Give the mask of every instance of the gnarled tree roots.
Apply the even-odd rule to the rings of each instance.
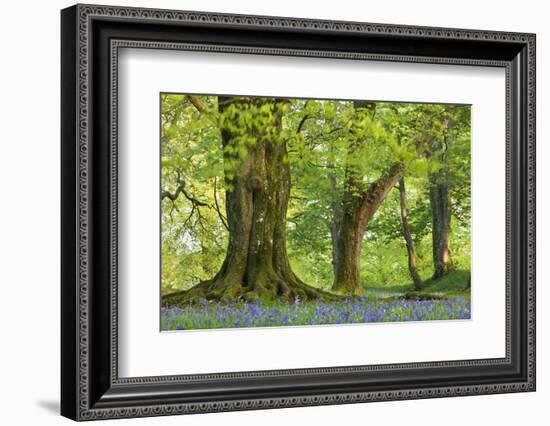
[[[323,299],[324,300],[337,300],[343,298],[342,296],[309,286],[298,279],[295,279],[290,282],[284,280],[275,273],[269,273],[257,280],[251,285],[215,278],[211,280],[202,282],[188,290],[163,295],[162,300],[162,305],[170,305],[196,303],[201,300],[216,301],[232,301],[238,299],[251,302],[258,300],[274,300],[288,302],[292,302],[298,298],[303,301]]]

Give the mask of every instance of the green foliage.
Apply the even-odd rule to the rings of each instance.
[[[221,264],[227,243],[227,235],[217,210],[223,213],[225,208],[225,198],[223,194],[223,166],[221,140],[219,132],[214,124],[216,117],[211,113],[204,114],[198,111],[185,95],[162,95],[161,136],[161,155],[162,191],[175,195],[179,187],[183,187],[189,198],[180,194],[175,200],[162,197],[162,287],[164,291],[189,288],[216,273]],[[211,111],[216,109],[216,99],[211,97],[200,97]]]
[[[225,191],[231,191],[231,181],[240,162],[257,143],[259,137],[268,137],[277,143],[286,144],[292,179],[289,207],[287,217],[287,244],[291,264],[298,277],[311,285],[328,289],[333,281],[331,228],[334,212],[344,190],[357,191],[373,182],[396,161],[404,164],[407,183],[408,218],[418,259],[418,270],[422,279],[428,280],[433,272],[431,240],[431,214],[428,192],[430,179],[436,175],[447,182],[451,190],[452,219],[451,250],[456,269],[468,271],[470,267],[470,110],[468,106],[379,102],[375,103],[326,100],[240,98],[223,98],[222,109],[217,96],[196,96],[204,107],[201,112],[187,95],[162,94],[161,127],[162,191],[174,195],[183,186],[177,198],[162,197],[162,292],[187,289],[215,275],[223,261],[228,241],[225,214]],[[397,189],[391,191],[370,222],[363,241],[361,259],[361,281],[371,293],[407,290],[412,286],[407,268],[407,257],[400,218],[399,195]],[[231,144],[222,147],[221,131],[232,133]],[[282,118],[282,132],[273,126],[275,115]],[[358,185],[349,188],[350,175]]]

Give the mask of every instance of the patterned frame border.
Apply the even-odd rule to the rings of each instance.
[[[78,387],[78,419],[85,420],[119,417],[131,417],[301,406],[468,395],[535,390],[535,145],[535,36],[531,34],[374,24],[255,16],[248,16],[161,10],[78,5],[78,58],[77,71],[78,107],[78,162],[77,166],[78,186],[78,254],[78,358],[77,373]],[[495,40],[526,43],[528,52],[527,94],[528,104],[528,188],[527,192],[528,212],[527,282],[528,328],[527,340],[528,382],[473,386],[458,386],[374,392],[345,393],[298,397],[286,397],[201,403],[171,404],[133,408],[89,409],[88,380],[89,369],[88,298],[88,128],[88,53],[90,20],[95,17],[114,17],[155,21],[196,22],[260,27],[313,29],[317,30],[386,34],[397,34],[454,39]],[[111,376],[114,383],[157,383],[187,380],[214,379],[224,377],[248,377],[252,375],[296,375],[315,372],[359,371],[357,367],[345,367],[299,370],[277,370],[269,372],[232,373],[202,376],[170,376],[122,379],[117,378],[116,351]],[[388,55],[370,55],[369,59],[437,63],[474,64],[469,60],[458,59],[401,57]],[[342,53],[331,54],[327,52],[293,51],[263,48],[253,53],[288,55],[293,54],[328,57],[342,57]],[[116,285],[114,285],[112,305],[112,336],[116,337]],[[505,362],[509,361],[509,331],[510,313],[508,307],[510,291],[507,281],[507,346]],[[459,361],[458,365],[474,365],[502,362],[502,359]],[[152,43],[147,48],[181,48],[181,45],[166,43]],[[405,368],[408,364],[363,367],[371,370],[380,369]],[[123,47],[146,47],[130,42],[113,42],[112,48]],[[224,51],[246,53],[247,48],[223,47]],[[476,61],[476,65],[503,66],[499,62]],[[448,366],[456,363],[422,363],[421,366]],[[510,203],[509,178],[506,183],[507,207]],[[507,176],[509,176],[509,164],[510,148],[507,142]],[[112,256],[116,256],[116,238],[112,238]],[[510,97],[507,89],[507,117],[510,113]],[[116,167],[112,167],[112,182],[116,185]],[[116,284],[116,262],[110,273]],[[111,88],[116,95],[116,80],[111,77]],[[506,272],[508,282],[510,267],[507,255]],[[507,68],[507,88],[511,72]],[[111,112],[116,118],[116,107]],[[116,128],[111,136],[116,139]],[[116,157],[116,146],[111,154]],[[507,242],[507,254],[511,250]],[[507,139],[511,131],[507,128]],[[507,212],[507,225],[510,218]],[[116,202],[116,186],[114,195]]]
[[[117,239],[118,217],[117,207],[118,188],[117,184],[118,144],[118,56],[120,48],[171,50],[232,53],[237,54],[275,55],[313,57],[323,57],[333,59],[346,59],[395,62],[456,64],[476,66],[499,67],[505,68],[506,89],[506,99],[510,99],[511,71],[508,63],[500,61],[473,60],[435,58],[419,58],[412,56],[382,55],[334,52],[313,52],[305,50],[222,46],[185,43],[172,43],[113,39],[111,43],[110,59],[111,63],[111,127],[111,234],[112,238],[111,251],[111,287],[113,291],[111,299],[111,344],[113,348],[111,360],[111,379],[114,384],[134,384],[167,383],[177,381],[195,381],[290,375],[294,376],[299,374],[316,373],[326,374],[348,372],[360,372],[427,367],[474,366],[511,363],[511,284],[509,273],[506,277],[505,304],[506,328],[505,332],[506,346],[504,358],[408,363],[367,365],[363,366],[269,370],[225,373],[199,374],[122,378],[118,378],[118,342],[117,309],[118,304],[117,287],[118,278],[117,269]],[[511,161],[510,142],[510,129],[506,128],[506,165],[509,166]],[[510,228],[511,224],[510,209],[507,205],[506,216],[506,227]],[[506,183],[506,192],[510,194],[511,188],[509,179]],[[509,118],[511,113],[507,104],[505,117]],[[505,248],[507,256],[512,251],[509,246]],[[510,196],[505,202],[510,203]]]

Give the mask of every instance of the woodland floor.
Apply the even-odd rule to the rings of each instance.
[[[292,302],[284,302],[269,300],[258,300],[254,302],[235,300],[220,302],[201,300],[192,304],[167,306],[161,307],[161,331],[202,329],[317,325],[386,322],[469,319],[471,314],[470,297],[470,290],[467,286],[469,271],[454,271],[436,281],[426,281],[422,292],[415,292],[413,285],[393,285],[368,288],[364,297],[348,298],[336,301],[326,301],[322,299],[305,302],[297,299]]]

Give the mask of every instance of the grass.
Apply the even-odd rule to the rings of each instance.
[[[440,280],[427,282],[421,294],[412,292],[412,285],[390,286],[368,289],[366,297],[350,298],[339,301],[327,301],[321,300],[304,302],[298,299],[291,303],[268,300],[259,300],[255,302],[247,302],[239,299],[221,302],[201,300],[181,306],[165,306],[161,308],[161,327],[162,331],[202,329],[268,327],[338,324],[444,320],[469,319],[471,314],[470,293],[466,288],[469,273],[465,271],[455,271]]]
[[[219,302],[200,300],[180,306],[162,306],[161,311],[161,327],[162,331],[202,329],[268,327],[338,324],[469,319],[471,314],[470,299],[470,292],[468,287],[469,271],[456,270],[436,281],[432,280],[426,281],[421,292],[415,292],[412,285],[393,285],[377,287],[367,289],[366,296],[358,298],[349,298],[338,301],[327,301],[321,300],[304,302],[298,299],[291,303],[269,300],[259,300],[255,302],[247,302],[241,299]]]
[[[366,294],[372,298],[387,299],[403,297],[406,298],[414,298],[419,296],[422,298],[435,298],[440,299],[457,297],[461,297],[468,301],[470,300],[470,293],[468,283],[470,272],[465,270],[453,270],[443,277],[437,280],[431,279],[424,281],[421,292],[415,292],[413,284],[394,284],[383,286],[365,288]]]

